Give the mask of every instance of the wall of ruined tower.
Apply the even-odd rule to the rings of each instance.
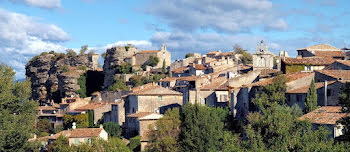
[[[114,77],[116,73],[116,68],[117,66],[122,64],[123,63],[125,58],[132,56],[137,52],[137,48],[131,48],[133,47],[126,49],[126,48],[122,46],[117,46],[119,47],[115,47],[108,49],[107,49],[103,67],[104,72],[105,76],[104,81],[104,87],[107,88],[115,82]]]

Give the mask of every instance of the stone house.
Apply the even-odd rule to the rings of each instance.
[[[227,78],[225,77],[217,77],[219,78],[212,79],[210,83],[210,84],[204,86],[199,89],[199,90],[195,92],[193,92],[197,94],[189,97],[196,97],[196,99],[191,99],[189,100],[193,102],[193,101],[197,100],[198,103],[202,105],[205,105],[213,107],[227,107],[228,105],[228,85]]]
[[[60,110],[65,113],[65,112],[72,111],[77,108],[85,105],[89,104],[90,100],[91,102],[91,97],[85,98],[80,98],[72,97],[74,98],[68,97],[61,99],[61,103],[59,104],[60,106]]]
[[[144,50],[136,52],[135,54],[126,58],[125,57],[125,61],[129,63],[133,66],[142,66],[150,57],[151,56],[157,57],[159,58],[159,62],[158,63],[154,68],[162,68],[163,66],[163,61],[165,61],[165,63],[166,67],[170,66],[171,62],[171,53],[167,51],[166,46],[167,45],[163,44],[161,50]]]
[[[49,120],[51,128],[56,128],[56,126],[64,124],[63,123],[63,119],[64,113],[60,110],[58,105],[56,106],[39,106],[37,109],[37,117],[40,121],[40,119],[45,119]]]
[[[210,75],[202,75],[200,76],[196,76],[182,77],[178,79],[177,79],[176,83],[175,90],[182,93],[183,95],[183,103],[185,104],[188,102],[194,103],[195,101],[191,99],[195,99],[194,95],[196,95],[192,92],[194,92],[201,87],[210,83]]]
[[[146,112],[165,113],[165,111],[169,108],[178,107],[182,105],[183,105],[183,94],[179,92],[168,89],[157,85],[152,83],[134,88],[133,89],[132,93],[130,93],[127,97],[126,109],[126,113],[129,114],[139,112]]]
[[[208,73],[207,71],[208,67],[206,67],[206,66],[202,64],[198,64],[197,66],[197,64],[193,64],[192,67],[190,64],[189,69],[189,75],[193,76],[197,76],[206,74]]]
[[[324,58],[326,58],[329,60],[338,60],[343,58],[343,51],[335,47],[328,44],[317,44],[319,45],[308,46],[310,47],[303,48],[296,50],[298,51],[298,55],[302,56],[303,58],[306,57],[312,57],[316,56]]]
[[[338,60],[329,65],[324,69],[328,70],[350,70],[350,61],[348,60]]]
[[[215,56],[221,54],[222,53],[221,50],[216,50],[218,51],[212,51],[207,53],[206,56],[210,58],[215,58]]]
[[[174,88],[176,84],[177,79],[179,79],[179,77],[168,77],[164,79],[162,79],[158,82],[158,86],[159,85],[165,88]]]
[[[263,43],[263,41],[261,41],[261,42],[257,47],[257,51],[254,55],[253,53],[253,70],[264,69],[273,69],[274,65],[274,56],[270,51],[269,53],[267,45]]]
[[[311,57],[307,57],[303,58],[299,56],[296,58],[292,58],[286,57],[281,60],[281,70],[284,74],[301,72],[304,71],[308,71],[321,70],[325,68],[327,66],[331,64],[332,64],[333,60],[328,60],[327,58],[317,57],[319,56]]]
[[[171,62],[170,69],[170,71],[181,67],[187,67],[190,63],[194,63],[198,58],[201,59],[201,54],[199,53],[192,53],[192,56],[179,60],[175,60],[172,64]]]
[[[69,145],[78,145],[82,143],[91,143],[91,139],[94,138],[100,138],[107,141],[108,139],[108,133],[101,127],[99,128],[81,128],[66,130],[60,132],[54,135],[50,136],[43,137],[39,138],[40,141],[44,141],[46,145],[48,145],[52,143],[56,140],[61,136],[67,137],[69,140]]]
[[[318,70],[316,71],[315,72],[315,80],[316,82],[333,81],[339,81],[341,80],[346,81],[350,81],[350,71],[348,70]]]
[[[311,122],[314,129],[316,129],[322,126],[329,128],[330,135],[328,136],[331,138],[335,138],[340,136],[343,135],[344,131],[345,131],[343,125],[337,122],[339,120],[342,118],[346,117],[348,114],[342,112],[342,107],[338,106],[324,106],[315,110],[300,117],[299,120],[305,121],[309,121]]]
[[[340,88],[343,84],[343,83],[335,81],[330,81],[328,82],[319,82],[315,83],[315,85],[317,96],[317,105],[320,106],[335,106],[339,105],[338,96],[340,89]],[[286,94],[286,102],[289,106],[293,106],[295,104],[299,106],[301,110],[305,111],[305,103],[307,95],[308,90],[309,92],[310,84],[306,84],[306,85],[293,89],[287,91]],[[324,86],[327,85],[326,87]]]
[[[149,141],[148,139],[149,127],[152,127],[159,119],[163,117],[163,115],[157,113],[147,112],[138,112],[136,113],[135,113],[127,115],[127,122],[126,120],[127,128],[127,133],[130,137],[138,135],[142,136],[141,137],[141,151],[145,151],[144,150]]]
[[[103,114],[106,112],[112,111],[111,110],[111,103],[106,102],[100,103],[102,102],[93,102],[91,103],[90,103],[81,107],[79,107],[75,109],[71,112],[67,112],[68,114],[71,113],[75,113],[73,114],[80,113],[88,113],[88,111],[92,111],[93,113],[93,120],[96,125],[97,123],[97,122],[103,118]]]
[[[189,72],[189,67],[181,67],[174,69],[170,72],[172,72],[172,76],[175,77],[186,77],[190,75]]]
[[[121,126],[123,126],[125,121],[125,113],[124,100],[120,100],[122,101],[115,103],[111,103],[111,111],[105,112],[103,114],[103,118],[104,122],[113,122],[119,124]]]

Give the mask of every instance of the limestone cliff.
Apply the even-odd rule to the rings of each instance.
[[[98,54],[86,54],[75,56],[68,56],[62,53],[58,54],[53,52],[51,53],[43,53],[40,55],[33,58],[26,66],[26,76],[31,80],[32,84],[32,98],[41,102],[39,103],[45,103],[49,100],[74,95],[76,90],[80,89],[80,85],[77,85],[77,80],[80,76],[83,73],[87,70],[96,70],[98,63]]]
[[[131,56],[135,54],[137,50],[138,49],[133,47],[129,47],[117,46],[119,47],[115,47],[108,49],[107,49],[103,67],[103,69],[105,76],[104,83],[104,87],[107,88],[114,83],[114,77],[116,73],[116,67],[122,63],[123,63],[126,58]]]

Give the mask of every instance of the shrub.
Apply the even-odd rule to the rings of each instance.
[[[116,123],[112,122],[108,122],[103,124],[103,128],[105,129],[109,136],[114,137],[116,137],[121,138],[122,130],[120,126]]]
[[[139,152],[141,149],[141,136],[136,136],[132,138],[130,138],[129,148],[134,152]]]
[[[80,85],[80,89],[75,92],[81,96],[79,97],[85,98],[87,97],[87,93],[86,82],[86,76],[87,75],[83,74],[79,77],[78,82],[79,87]]]

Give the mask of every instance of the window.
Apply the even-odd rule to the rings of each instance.
[[[113,111],[117,111],[118,107],[118,105],[112,105],[112,109]]]
[[[302,100],[302,95],[297,95],[297,102],[301,102]]]
[[[305,70],[307,71],[311,71],[312,70],[312,66],[305,66]]]
[[[136,112],[135,108],[132,108],[132,112],[135,113]]]
[[[74,143],[77,145],[79,145],[80,142],[78,138],[76,138],[75,140],[74,138]]]
[[[158,100],[161,101],[162,101],[162,96],[158,96]]]
[[[332,90],[331,89],[327,89],[327,96],[332,96]]]

